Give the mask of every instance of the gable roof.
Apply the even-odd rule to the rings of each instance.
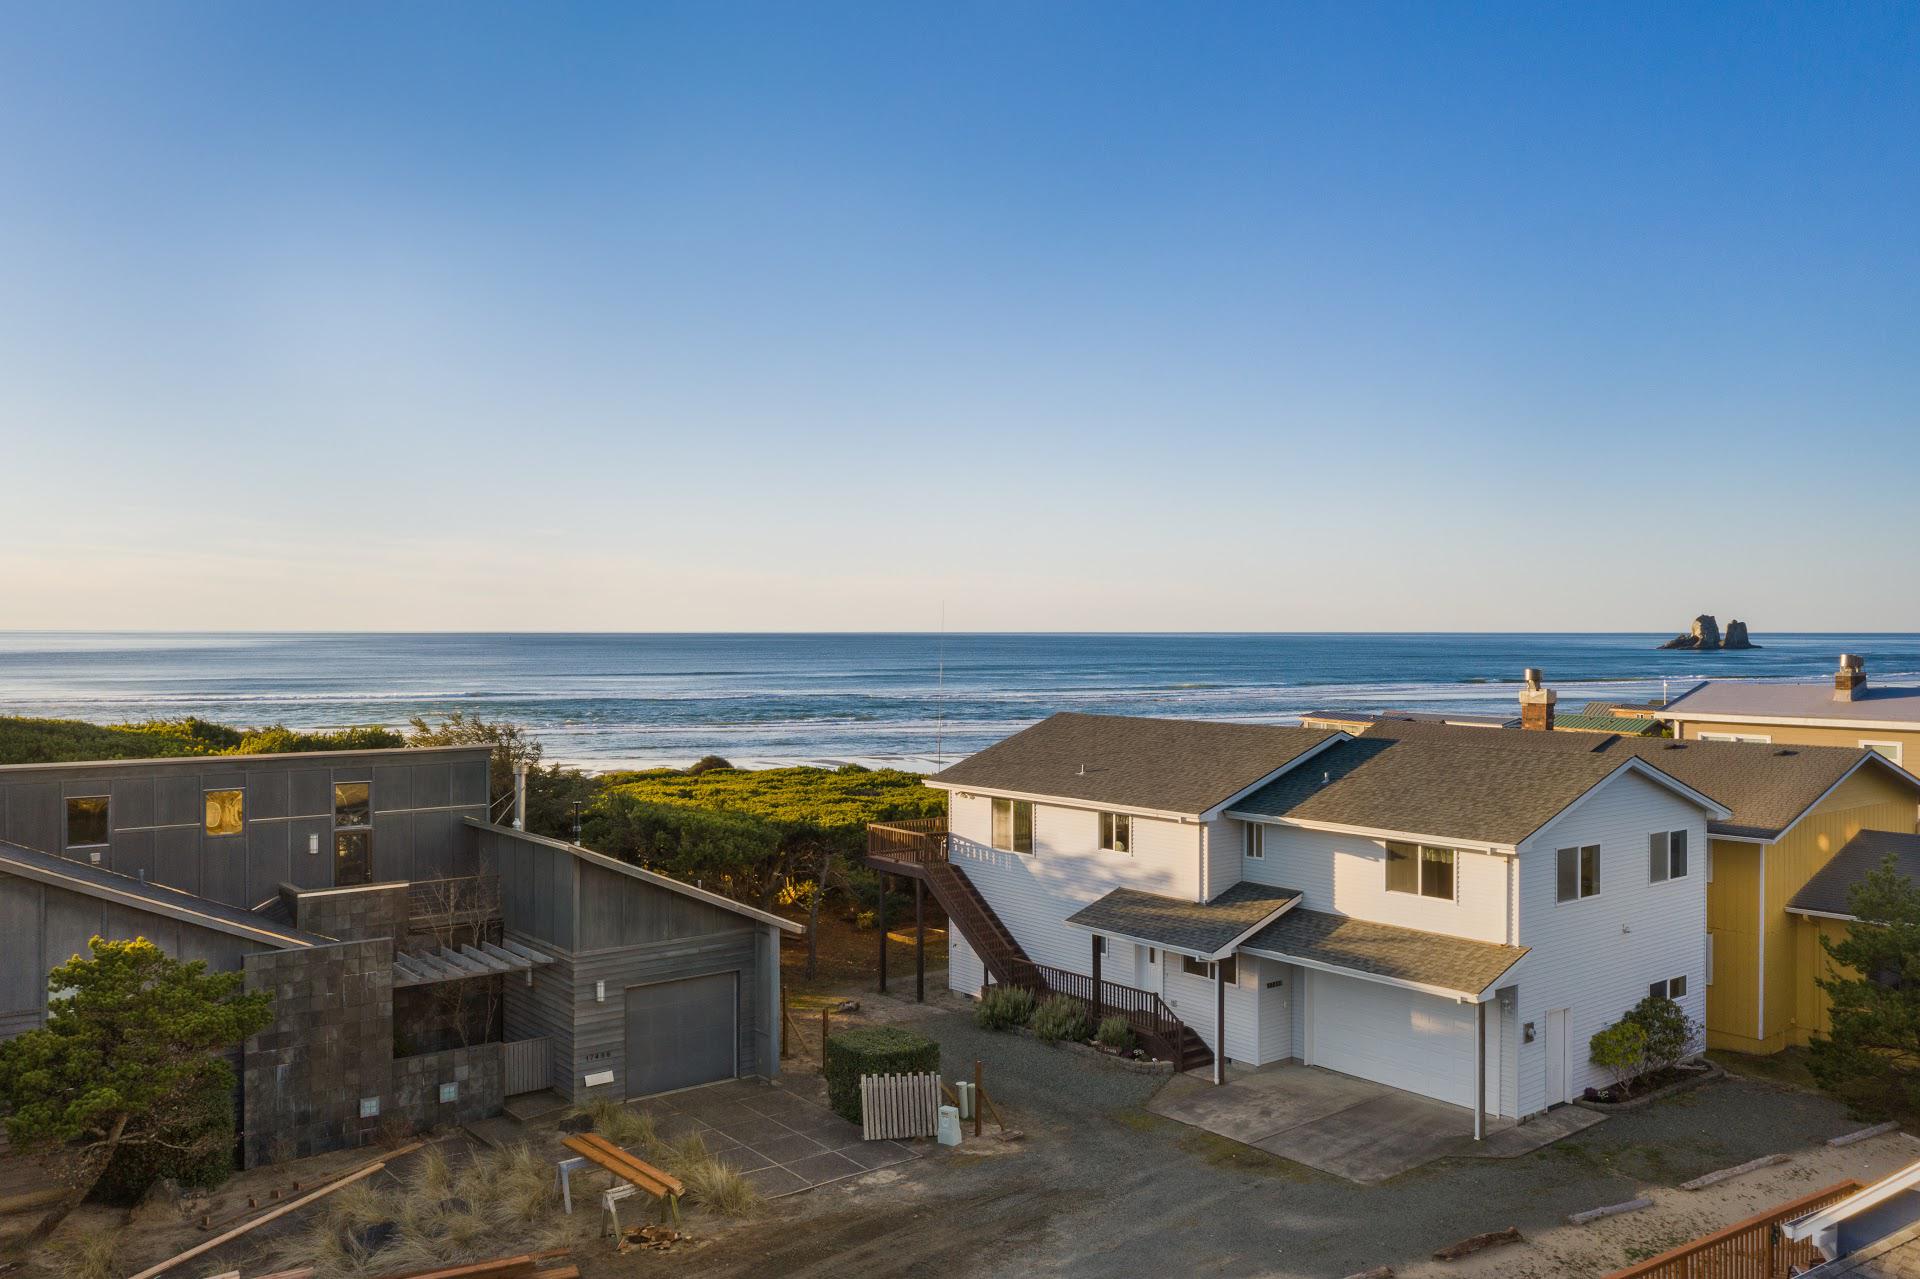
[[[1797,682],[1772,683],[1736,680],[1709,680],[1676,698],[1656,713],[1663,720],[1715,717],[1730,719],[1774,719],[1859,725],[1880,724],[1920,729],[1920,688],[1868,686],[1859,690],[1853,700],[1835,700],[1832,680],[1815,683]]]
[[[295,949],[331,944],[331,939],[283,924],[243,908],[234,907],[182,891],[48,853],[0,841],[0,875],[12,875],[140,911],[147,912],[278,949]]]
[[[1589,751],[1531,751],[1482,748],[1477,738],[1497,739],[1507,731],[1422,725],[1416,738],[1400,738],[1378,728],[1326,750],[1309,766],[1284,775],[1233,805],[1233,813],[1509,846],[1519,844],[1613,774],[1624,769],[1644,769],[1657,781],[1676,786],[1671,778],[1637,760],[1605,756]]]
[[[1344,734],[1335,730],[1158,718],[1057,713],[927,779],[936,786],[1008,791],[1191,816],[1208,812]]]
[[[1837,784],[1862,766],[1883,767],[1920,790],[1920,781],[1872,751],[1860,748],[1687,741],[1601,734],[1467,729],[1395,722],[1369,727],[1362,739],[1391,737],[1408,742],[1459,741],[1477,748],[1519,754],[1592,755],[1604,758],[1636,757],[1732,810],[1732,817],[1710,820],[1710,832],[1728,837],[1767,840],[1778,838]]]
[[[1206,959],[1220,959],[1244,939],[1301,899],[1300,891],[1241,880],[1204,904],[1126,888],[1115,889],[1065,920],[1070,925]]]
[[[1853,918],[1849,891],[1889,857],[1893,858],[1896,871],[1920,883],[1920,834],[1867,830],[1862,830],[1844,845],[1840,851],[1809,879],[1787,904],[1787,911]]]
[[[645,869],[575,844],[468,817],[463,819],[468,826],[511,837],[565,853],[581,861],[776,927],[794,934],[805,934],[805,926],[724,896]]]

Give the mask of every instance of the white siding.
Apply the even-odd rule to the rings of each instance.
[[[967,875],[1033,961],[1085,974],[1091,969],[1091,934],[1064,926],[1064,919],[1119,886],[1193,901],[1199,889],[1199,827],[1195,824],[1135,816],[1132,854],[1099,850],[1097,811],[1036,803],[1034,807],[1034,852],[1030,855],[994,850],[991,846],[991,809],[988,797],[955,794],[951,803],[950,861]],[[1117,972],[1113,980],[1133,984]]]
[[[1521,944],[1533,947],[1518,969],[1518,1021],[1535,1026],[1535,1042],[1518,1045],[1519,1113],[1530,1114],[1546,1106],[1547,1010],[1568,1008],[1568,1065],[1571,1096],[1607,1081],[1588,1059],[1588,1040],[1645,996],[1650,982],[1684,974],[1688,989],[1680,1003],[1692,1018],[1704,1020],[1705,848],[1705,813],[1665,788],[1631,774],[1607,784],[1523,845],[1519,857],[1519,932]],[[1601,846],[1600,892],[1595,896],[1567,904],[1556,903],[1556,849],[1591,844]],[[1650,883],[1648,843],[1652,831],[1689,829],[1690,873],[1682,880]]]
[[[984,981],[983,968],[980,960],[957,928],[950,927],[948,934],[948,969],[950,990],[971,996],[978,994]]]
[[[1509,857],[1460,849],[1455,855],[1456,899],[1451,901],[1385,890],[1385,848],[1376,840],[1363,836],[1268,825],[1263,859],[1245,861],[1242,874],[1249,881],[1293,888],[1303,893],[1302,907],[1397,926],[1497,942],[1509,941]]]
[[[1260,1054],[1258,961],[1250,957],[1240,957],[1236,982],[1226,988],[1227,1056],[1232,1061],[1252,1064],[1264,1061]],[[1187,975],[1179,955],[1164,955],[1160,968],[1164,985],[1162,996],[1178,1017],[1218,1051],[1215,1033],[1215,991],[1213,979]]]
[[[1244,823],[1233,819],[1219,818],[1205,824],[1203,900],[1211,900],[1243,878]]]
[[[1275,961],[1262,959],[1258,961],[1260,968],[1259,1016],[1258,1021],[1260,1054],[1258,1061],[1262,1064],[1284,1060],[1295,1055],[1292,1022],[1292,1005],[1301,970]],[[1250,962],[1248,957],[1242,957],[1242,963]]]

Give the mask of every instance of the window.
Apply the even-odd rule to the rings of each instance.
[[[335,853],[334,886],[369,883],[372,879],[371,847],[372,843],[370,785],[366,782],[335,783],[334,790],[334,830]]]
[[[1651,983],[1649,987],[1649,997],[1678,1000],[1686,995],[1686,979],[1683,975]]]
[[[370,782],[348,782],[334,784],[335,827],[365,827],[370,825]]]
[[[1244,830],[1243,853],[1247,859],[1264,859],[1264,826],[1257,823],[1245,823]]]
[[[1766,744],[1771,742],[1770,735],[1700,732],[1697,740],[1704,741]]]
[[[1386,891],[1413,894],[1453,901],[1455,894],[1455,851],[1451,849],[1394,842],[1386,844]]]
[[[459,1087],[457,1081],[439,1084],[439,1100],[442,1104],[455,1103],[458,1098]]]
[[[105,846],[109,843],[109,798],[105,796],[76,796],[66,798],[66,848],[79,848]]]
[[[1230,956],[1216,964],[1189,956],[1182,956],[1182,970],[1186,975],[1212,979],[1216,965],[1221,971],[1221,978],[1226,985],[1237,985],[1237,956]]]
[[[1104,850],[1125,853],[1131,853],[1131,815],[1103,811],[1099,816],[1099,847]]]
[[[1688,872],[1688,831],[1683,829],[1665,832],[1653,832],[1650,837],[1650,881],[1655,883],[1685,877]]]
[[[241,834],[243,829],[244,792],[239,789],[205,791],[204,828],[208,836],[224,836]]]
[[[1032,802],[997,798],[992,800],[992,842],[995,849],[1031,855],[1033,849],[1033,807]]]
[[[1599,845],[1584,846],[1559,849],[1557,855],[1557,901],[1564,903],[1594,896],[1599,892]]]
[[[359,1104],[359,1116],[364,1119],[377,1117],[380,1113],[380,1101],[377,1097],[361,1098]]]
[[[1876,741],[1863,739],[1858,743],[1861,747],[1871,750],[1896,764],[1903,764],[1903,743],[1896,741]]]

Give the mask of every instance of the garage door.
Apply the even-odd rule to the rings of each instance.
[[[727,973],[627,988],[626,993],[626,1089],[628,1097],[637,1097],[734,1077],[737,1072],[737,973]]]
[[[1468,1107],[1474,1104],[1474,1011],[1472,1007],[1396,987],[1317,972],[1311,974],[1312,1064]]]

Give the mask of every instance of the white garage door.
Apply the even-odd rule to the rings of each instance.
[[[1463,1106],[1474,1105],[1474,1012],[1473,1007],[1392,986],[1317,972],[1311,973],[1312,1064]]]

